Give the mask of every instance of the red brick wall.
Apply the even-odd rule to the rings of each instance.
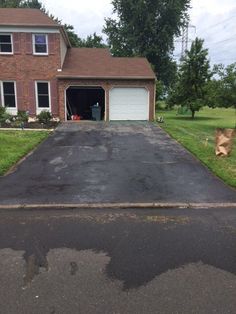
[[[34,81],[41,80],[51,82],[52,104],[52,111],[55,116],[58,116],[59,112],[58,108],[57,83],[55,88],[55,77],[57,73],[57,69],[61,68],[60,49],[60,35],[56,33],[54,34],[48,34],[49,50],[49,56],[39,56],[33,55],[32,48],[32,33],[13,33],[13,39],[14,55],[0,55],[0,80],[12,80],[16,81],[17,91],[17,101],[19,110],[30,110],[30,115],[34,116],[36,113],[36,107],[34,87]]]
[[[149,114],[149,120],[152,121],[155,116],[155,80],[58,80],[59,100],[59,116],[62,121],[66,120],[65,119],[65,90],[70,86],[97,86],[101,87],[105,90],[106,96],[106,120],[109,121],[109,91],[114,87],[145,87],[149,92],[150,107]]]
[[[154,94],[155,88],[155,84],[154,80],[62,80],[56,81],[56,75],[58,74],[57,69],[61,68],[60,47],[60,34],[48,34],[49,50],[49,56],[39,56],[33,55],[32,37],[32,33],[13,33],[13,39],[14,55],[0,55],[0,80],[11,80],[16,81],[18,110],[29,110],[31,116],[36,116],[35,81],[50,81],[51,93],[51,109],[54,116],[59,116],[61,120],[65,120],[65,104],[64,93],[66,88],[71,85],[92,86],[101,86],[105,90],[106,96],[106,119],[109,120],[109,92],[112,87],[117,86],[138,86],[147,88],[149,90],[150,98],[150,109],[149,116],[150,120],[154,120],[154,106],[155,98]]]

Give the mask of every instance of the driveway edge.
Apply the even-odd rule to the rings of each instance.
[[[101,203],[69,204],[57,204],[53,203],[43,204],[16,204],[0,205],[0,210],[16,210],[25,209],[29,210],[46,209],[58,209],[62,210],[73,209],[213,209],[222,208],[220,209],[235,208],[236,210],[236,203],[162,203],[156,202],[158,203]]]

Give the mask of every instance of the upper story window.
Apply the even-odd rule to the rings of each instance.
[[[48,55],[48,36],[45,34],[34,34],[33,37],[33,50],[34,54],[39,55]]]
[[[4,34],[0,33],[0,54],[11,54],[13,53],[12,42],[12,35],[10,34]]]

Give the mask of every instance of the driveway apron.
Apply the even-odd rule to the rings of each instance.
[[[0,178],[0,205],[29,204],[79,204],[102,203],[121,203],[174,202],[201,203],[236,202],[236,194],[235,190],[225,185],[221,180],[217,178],[178,143],[170,138],[163,130],[151,123],[137,122],[131,123],[100,123],[84,122],[82,123],[65,123],[59,126],[55,132],[31,155],[22,163],[18,167],[14,173]]]

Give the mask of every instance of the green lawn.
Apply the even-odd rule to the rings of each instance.
[[[7,172],[10,168],[12,166],[23,157],[33,149],[49,135],[49,132],[23,131],[0,131],[0,176]]]
[[[236,141],[234,141],[234,147],[231,156],[224,158],[215,156],[215,128],[235,128],[236,115],[234,109],[215,109],[205,108],[196,114],[196,118],[193,120],[188,116],[183,116],[177,115],[177,110],[169,111],[157,111],[157,116],[163,116],[165,121],[161,126],[174,138],[190,151],[218,176],[224,180],[228,184],[236,188]],[[206,139],[208,139],[208,144],[206,147]]]

